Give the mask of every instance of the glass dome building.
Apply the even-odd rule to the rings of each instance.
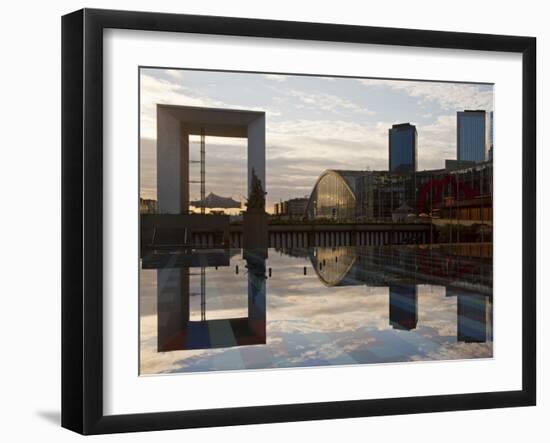
[[[308,219],[319,219],[354,220],[356,216],[356,212],[358,204],[357,190],[359,186],[359,181],[364,172],[358,171],[325,170],[320,176],[314,186],[309,199],[306,209],[306,215]]]

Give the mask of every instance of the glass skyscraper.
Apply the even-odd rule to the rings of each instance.
[[[390,172],[404,173],[407,172],[416,172],[417,168],[417,131],[415,126],[407,123],[393,125],[389,130],[389,168]]]
[[[486,114],[484,110],[473,111],[468,110],[461,112],[457,112],[457,160],[462,161],[467,161],[482,162],[487,160],[488,138],[488,128]]]

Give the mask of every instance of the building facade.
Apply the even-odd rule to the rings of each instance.
[[[361,171],[352,171],[326,170],[321,175],[314,186],[306,206],[305,214],[308,219],[316,219],[337,220],[342,221],[355,219],[357,215],[357,208],[362,204],[357,200],[360,196],[360,181],[365,172]]]
[[[472,161],[478,163],[488,160],[488,150],[489,126],[487,123],[487,113],[483,110],[467,110],[457,112],[457,161]]]
[[[417,131],[415,126],[408,123],[394,125],[389,130],[389,171],[393,173],[410,173],[417,171]]]
[[[461,168],[431,170],[409,173],[391,173],[387,171],[354,171],[328,170],[322,173],[315,185],[306,206],[305,213],[307,219],[331,220],[345,222],[396,221],[396,213],[406,208],[412,208],[411,216],[421,217],[426,216],[477,221],[487,223],[492,221],[492,183],[493,169],[491,161]]]
[[[157,213],[158,208],[157,201],[152,199],[145,199],[140,197],[140,214],[153,214]]]
[[[277,202],[274,206],[274,213],[276,216],[283,217],[290,219],[303,219],[305,215],[306,207],[309,200],[308,198],[294,198],[289,200]]]

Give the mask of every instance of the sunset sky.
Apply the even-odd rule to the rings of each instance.
[[[321,172],[326,169],[388,170],[388,130],[392,124],[409,122],[417,126],[418,134],[418,170],[444,167],[445,159],[456,158],[456,112],[466,109],[493,110],[493,85],[284,75],[141,68],[140,74],[141,130],[141,197],[156,199],[156,116],[155,107],[157,103],[194,106],[266,111],[266,168],[267,208],[270,212],[274,203],[282,199],[307,196]],[[206,191],[243,201],[246,193],[246,140],[206,137]],[[198,144],[191,142],[190,158],[198,158]],[[198,199],[199,187],[195,186],[190,189],[191,199]],[[191,166],[191,179],[198,176],[198,167]]]

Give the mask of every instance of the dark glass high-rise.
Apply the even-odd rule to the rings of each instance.
[[[472,161],[478,163],[486,161],[488,156],[488,152],[489,145],[488,140],[489,134],[487,120],[487,114],[485,110],[467,110],[457,112],[457,160],[462,161]]]
[[[394,125],[389,130],[389,171],[395,173],[405,173],[416,172],[417,168],[417,141],[418,137],[416,127],[408,123]]]

